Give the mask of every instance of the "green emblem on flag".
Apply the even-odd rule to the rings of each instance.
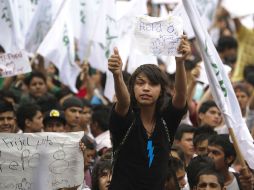
[[[73,64],[73,60],[72,57],[73,57],[71,52],[70,41],[68,34],[68,32],[66,24],[64,26],[63,40],[62,38],[64,46],[66,46],[67,50],[67,52],[68,60],[69,64],[73,66],[74,62]]]
[[[118,36],[112,35],[110,31],[110,25],[112,25],[116,24],[116,20],[111,17],[108,14],[106,17],[107,24],[106,33],[106,43],[105,45],[101,43],[99,43],[100,47],[105,51],[105,57],[108,58],[109,58],[110,54],[110,47],[112,43],[113,40],[117,38],[118,38]]]
[[[1,19],[4,20],[8,25],[10,29],[12,26],[11,18],[10,14],[10,10],[7,9],[9,8],[5,5],[2,9]]]
[[[224,97],[227,97],[227,90],[224,83],[223,79],[219,79],[218,77],[220,76],[220,71],[216,63],[210,63],[213,68],[213,70],[215,73],[217,80],[224,95]],[[205,41],[205,52],[207,56],[211,58],[212,61],[212,56],[211,56],[208,51],[207,41]]]
[[[80,13],[80,20],[82,24],[85,24],[86,22],[86,17],[84,9],[85,9],[86,3],[85,2],[81,2],[80,5],[81,8]]]

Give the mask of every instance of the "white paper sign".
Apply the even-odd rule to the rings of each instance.
[[[23,51],[17,51],[19,52],[12,53],[0,54],[0,77],[7,77],[22,74],[26,73],[31,72],[31,66],[29,62],[27,54]]]
[[[40,179],[49,182],[44,185],[44,189],[47,190],[76,186],[82,184],[84,178],[83,173],[83,156],[79,148],[79,142],[83,135],[83,132],[77,132],[73,133],[40,133],[14,134],[0,133],[0,190],[24,190],[39,189],[37,184]],[[44,163],[45,167],[48,171],[48,174],[44,172],[38,164]],[[38,179],[34,179],[36,175],[41,177]],[[45,175],[38,175],[38,171]],[[47,162],[45,159],[47,156]]]
[[[180,39],[183,32],[183,23],[181,18],[176,16],[169,16],[165,18],[161,18],[145,16],[142,16],[137,18],[135,29],[134,38],[135,36],[134,43],[134,47],[138,49],[141,52],[147,55],[151,54],[156,56],[163,55],[169,55],[178,56],[177,49],[180,43]]]

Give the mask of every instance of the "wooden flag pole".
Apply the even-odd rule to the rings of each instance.
[[[243,156],[239,147],[239,145],[234,132],[232,128],[230,127],[228,127],[229,133],[230,136],[233,142],[233,145],[235,149],[236,153],[237,156],[242,167],[242,173],[244,176],[248,175],[248,168],[245,162],[245,160]]]

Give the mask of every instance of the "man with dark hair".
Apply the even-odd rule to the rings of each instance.
[[[50,96],[50,94],[48,94],[47,86],[46,82],[46,78],[44,74],[40,72],[36,71],[34,71],[28,75],[24,80],[24,82],[26,85],[28,89],[28,95],[25,95],[21,97],[21,103],[34,102],[40,97],[47,94],[48,95]]]
[[[237,57],[237,50],[238,46],[237,42],[235,38],[231,36],[223,36],[219,38],[217,49],[221,59],[222,59],[223,63],[229,65],[231,68],[233,64],[235,64]]]
[[[25,133],[30,133],[41,132],[43,128],[43,118],[40,108],[37,104],[33,103],[24,103],[26,104],[22,104],[18,107],[17,114],[17,123],[19,128]]]
[[[207,155],[208,153],[208,141],[209,137],[215,134],[217,134],[210,126],[206,125],[198,127],[196,130],[195,130],[193,139],[193,143],[195,150],[196,154],[199,155]]]
[[[190,190],[193,190],[194,187],[197,183],[196,178],[198,173],[202,170],[206,168],[211,169],[215,169],[215,165],[212,159],[206,156],[198,156],[194,158],[193,158],[190,162],[186,170],[187,171],[187,175],[188,181],[190,188]]]
[[[91,188],[92,184],[91,174],[93,169],[97,154],[96,149],[96,144],[95,140],[94,140],[87,135],[84,135],[81,141],[84,145],[85,149],[83,150],[84,162],[84,184]]]
[[[176,158],[172,157],[171,157],[169,161],[168,172],[165,184],[165,189],[163,190],[173,190],[177,189],[177,186],[182,189],[183,188],[185,187],[187,183],[185,177],[186,174],[185,169],[184,163],[180,160]]]
[[[221,113],[218,107],[214,101],[213,100],[210,100],[203,102],[200,107],[198,111],[199,126],[200,125],[208,125],[214,128],[218,127],[221,123],[222,122],[222,118]]]
[[[43,118],[44,130],[46,132],[65,132],[65,127],[66,121],[64,115],[64,113],[62,111],[54,109],[51,110],[45,113],[44,120]]]
[[[194,153],[193,140],[193,136],[196,129],[193,127],[189,125],[185,124],[181,124],[178,128],[175,135],[175,143],[181,147],[184,153],[185,157],[185,164],[187,167],[190,161],[193,157],[195,152]]]
[[[111,164],[110,160],[102,159],[96,163],[92,173],[92,186],[91,190],[108,190],[109,184],[110,184],[112,171],[111,170]]]
[[[222,175],[218,172],[216,170],[208,169],[202,169],[198,174],[196,178],[197,184],[195,184],[195,190],[226,190],[226,188],[224,186],[224,179]]]
[[[83,105],[81,117],[81,126],[85,132],[85,133],[90,135],[91,136],[92,136],[90,127],[92,114],[92,106],[88,100],[83,98],[82,101]]]
[[[83,131],[83,130],[81,126],[81,117],[83,105],[82,101],[78,98],[73,96],[73,97],[68,98],[64,101],[62,106],[64,111],[66,122],[66,132],[72,132],[79,131]]]
[[[225,184],[226,189],[230,190],[232,189],[237,190],[242,189],[239,180],[239,175],[236,174],[229,171],[229,168],[234,161],[236,157],[236,153],[232,143],[230,142],[229,137],[228,135],[214,135],[209,138],[208,147],[208,156],[213,159],[213,160],[215,164],[216,170],[222,174],[225,180],[224,186]]]
[[[6,101],[7,100],[0,99],[0,133],[15,133],[16,118],[14,109],[12,104]]]
[[[246,83],[240,82],[239,83],[235,83],[233,86],[234,90],[236,96],[241,110],[242,116],[244,118],[246,118],[249,102],[251,95],[251,94],[248,87]]]
[[[107,106],[100,105],[102,106],[97,106],[93,108],[91,122],[90,126],[91,132],[94,137],[97,144],[96,149],[98,151],[99,155],[102,155],[107,149],[112,147],[110,138],[109,125],[110,108]]]

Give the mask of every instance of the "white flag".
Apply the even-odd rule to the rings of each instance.
[[[39,47],[37,52],[43,56],[47,59],[54,63],[59,70],[60,74],[60,80],[66,85],[74,92],[77,92],[75,85],[77,77],[80,72],[80,68],[75,62],[75,56],[74,37],[70,21],[70,12],[68,11],[68,7],[71,1],[69,0],[65,0],[67,1],[56,19],[54,24],[48,33]]]
[[[207,29],[209,29],[213,23],[214,18],[214,14],[215,14],[218,2],[218,0],[196,0],[193,2],[197,9],[199,13],[203,23]],[[190,39],[194,37],[194,32],[191,25],[190,21],[186,12],[182,4],[182,2],[180,2],[177,7],[173,10],[173,15],[177,15],[182,17],[184,22],[184,31],[188,36],[189,40]]]
[[[116,9],[115,0],[109,0],[105,1],[103,0],[99,0],[97,5],[99,8],[97,12],[97,14],[93,14],[95,18],[94,22],[94,26],[90,31],[88,38],[88,44],[92,46],[88,47],[88,51],[90,47],[91,48],[88,54],[89,60],[91,66],[103,72],[107,71],[107,60],[111,54],[115,45],[115,42],[118,36],[117,28],[116,15]]]
[[[220,109],[223,115],[225,122],[228,127],[232,128],[235,134],[239,144],[241,152],[251,168],[254,169],[254,147],[253,140],[249,132],[246,124],[242,117],[241,111],[236,97],[230,81],[223,67],[223,64],[215,48],[211,39],[200,18],[197,8],[193,4],[193,0],[183,0],[184,6],[192,24],[194,31],[200,47],[202,58],[204,59],[205,67],[211,90],[211,91],[216,103]]]
[[[0,45],[2,45],[6,52],[9,53],[13,51],[19,50],[23,49],[24,45],[24,39],[22,36],[19,23],[18,13],[18,9],[17,4],[16,5],[13,1],[7,0],[4,0],[0,1],[0,28],[1,32],[0,39]]]
[[[16,5],[18,9],[18,16],[20,28],[22,35],[23,39],[25,36],[27,31],[33,15],[32,10],[32,3],[31,1],[23,0],[13,0],[13,1]]]
[[[77,40],[77,45],[79,58],[83,61],[84,60],[88,60],[91,51],[90,48],[92,42],[91,39],[95,34],[96,27],[98,23],[100,11],[101,1],[87,0],[76,0],[72,5],[73,14],[72,15],[73,19],[73,23],[75,30],[75,34],[74,34]],[[76,5],[76,10],[74,9],[75,7]]]
[[[130,55],[131,49],[133,42],[133,35],[135,27],[136,17],[140,15],[144,15],[147,13],[146,0],[133,0],[129,1],[117,1],[117,25],[119,33],[119,38],[117,39],[116,46],[117,46],[123,62],[123,68],[125,68],[128,57]]]
[[[130,56],[132,43],[133,43],[133,35],[135,26],[136,16],[141,15],[143,15],[147,13],[146,2],[146,0],[133,0],[129,1],[117,1],[116,3],[117,15],[117,26],[119,38],[116,41],[116,46],[118,49],[122,59],[123,65],[123,70],[126,66],[126,63],[129,56]],[[112,100],[115,93],[114,90],[114,86],[113,77],[111,72],[106,72],[106,83],[105,87],[104,94],[109,100]],[[128,64],[129,67],[131,63],[129,59]]]
[[[252,0],[240,0],[242,1],[236,0],[222,0],[221,5],[223,7],[229,12],[232,18],[245,16],[254,14],[254,1]]]
[[[35,53],[46,35],[52,26],[54,22],[54,21],[64,5],[65,1],[66,0],[53,0],[55,1],[49,0],[42,0],[44,1],[40,1],[32,19],[29,28],[29,30],[27,30],[25,41],[25,46],[27,51],[33,53]]]

